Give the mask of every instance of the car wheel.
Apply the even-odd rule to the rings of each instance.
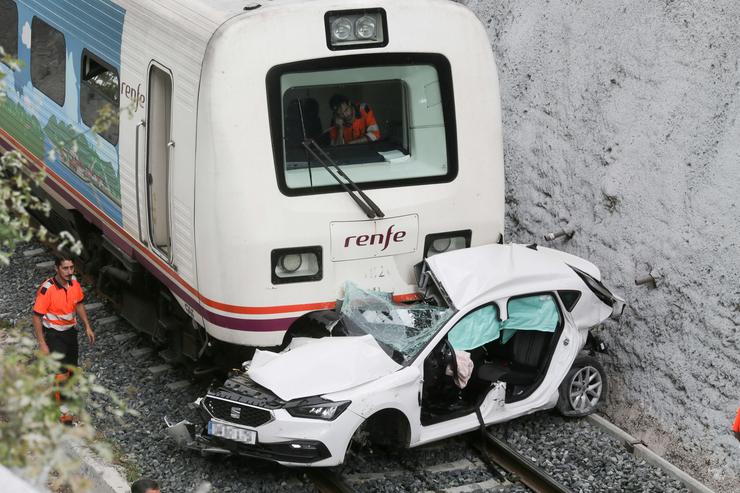
[[[585,416],[596,412],[605,400],[607,393],[607,383],[605,371],[599,361],[589,356],[579,356],[575,361],[572,367],[559,387],[559,397],[557,405],[558,410],[563,416],[578,417]]]

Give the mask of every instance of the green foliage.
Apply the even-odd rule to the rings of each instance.
[[[35,237],[43,241],[51,241],[57,244],[59,251],[67,247],[73,252],[78,254],[81,250],[81,245],[69,232],[62,232],[56,236],[51,235],[43,226],[36,227],[32,224],[30,214],[33,210],[48,216],[50,209],[49,203],[38,198],[32,192],[32,187],[40,185],[45,175],[41,172],[32,174],[27,171],[25,157],[16,151],[5,152],[0,161],[0,264],[8,265],[11,254],[18,242],[27,241]]]
[[[65,441],[76,440],[87,444],[95,449],[101,456],[111,458],[111,451],[101,442],[96,440],[94,429],[89,424],[90,418],[85,408],[85,404],[93,393],[102,394],[109,403],[104,411],[121,417],[126,411],[125,406],[115,395],[96,383],[95,376],[77,368],[69,381],[63,386],[56,386],[54,374],[64,372],[58,360],[59,355],[44,356],[39,351],[35,340],[27,336],[31,329],[4,328],[0,345],[0,463],[15,470],[27,479],[38,485],[44,485],[50,481],[71,486],[73,491],[84,491],[86,484],[74,462],[70,459],[62,445]],[[69,412],[78,418],[79,425],[72,427],[64,425],[59,421],[60,411],[54,395],[55,390],[60,391]]]
[[[39,199],[32,194],[32,185],[40,183],[43,179],[43,174],[29,175],[24,171],[25,159],[17,150],[4,153],[0,161],[0,263],[7,264],[9,260],[9,256],[18,241],[27,241],[37,234],[45,238],[47,233],[44,229],[35,232],[31,225],[29,213],[33,210],[48,214],[50,208],[49,204]]]

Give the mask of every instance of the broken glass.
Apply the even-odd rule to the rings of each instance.
[[[423,349],[455,311],[450,308],[436,306],[424,303],[418,303],[410,305],[394,303],[390,294],[377,291],[364,290],[348,282],[345,286],[345,295],[341,309],[342,316],[350,320],[364,332],[371,335],[380,343],[401,354],[404,361],[410,361]]]

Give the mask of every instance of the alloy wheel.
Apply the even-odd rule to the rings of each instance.
[[[569,398],[572,409],[580,413],[588,411],[596,407],[601,397],[603,383],[601,373],[595,368],[591,366],[584,366],[572,377],[570,387]]]

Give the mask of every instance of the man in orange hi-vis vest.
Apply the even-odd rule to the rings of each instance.
[[[351,103],[348,98],[340,94],[334,94],[330,100],[330,106],[333,114],[332,126],[330,130],[331,145],[353,144],[377,141],[380,137],[380,131],[373,110],[365,103]]]
[[[62,354],[61,364],[66,365],[66,371],[55,375],[55,379],[60,386],[71,376],[72,368],[78,365],[79,348],[76,328],[78,315],[83,322],[87,337],[92,345],[95,340],[95,335],[90,324],[82,301],[84,297],[81,287],[74,275],[74,264],[71,258],[64,256],[55,259],[55,275],[44,281],[38,290],[33,309],[32,319],[35,333],[41,352],[48,355],[53,352]],[[61,394],[56,391],[55,396],[60,405],[61,415],[60,420],[64,423],[71,423],[73,418],[61,403]]]
[[[740,408],[738,408],[738,411],[733,424],[732,429],[736,438],[740,441]]]

